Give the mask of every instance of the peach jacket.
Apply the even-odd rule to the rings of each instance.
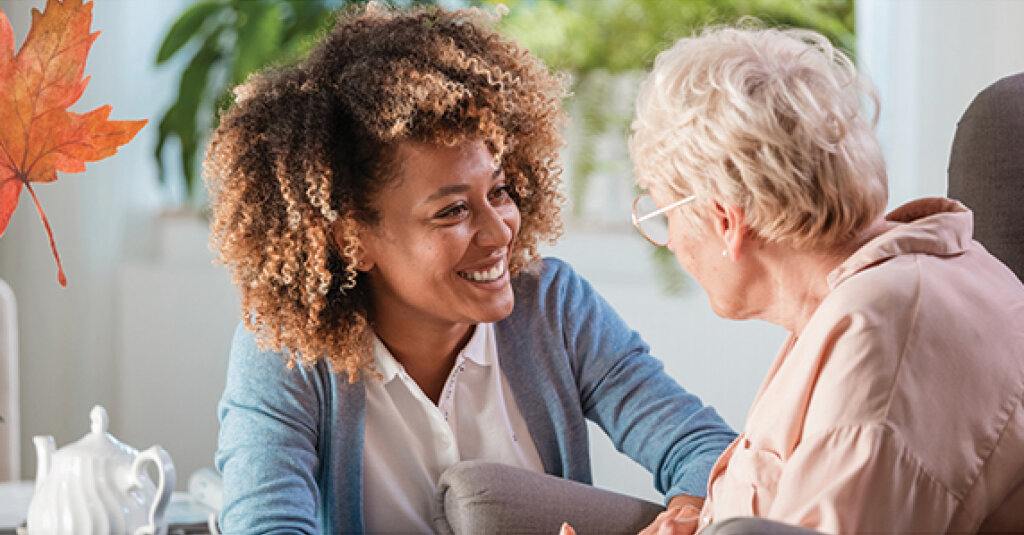
[[[1012,272],[972,239],[973,213],[955,201],[933,197],[908,203],[886,216],[898,225],[864,245],[828,276],[830,291],[799,336],[790,336],[778,354],[752,406],[744,433],[726,450],[713,468],[700,526],[734,516],[761,516],[830,533],[926,533],[1024,530],[1024,286]]]

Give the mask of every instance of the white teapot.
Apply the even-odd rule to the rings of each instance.
[[[27,526],[28,535],[164,535],[167,531],[164,513],[175,484],[175,471],[173,463],[167,452],[159,446],[153,446],[141,453],[117,440],[107,433],[108,419],[105,409],[97,404],[90,412],[91,432],[78,441],[57,451],[53,436],[37,436],[33,438],[37,454],[37,471],[35,489],[28,511]],[[158,473],[156,486],[146,472],[147,462],[155,463]]]

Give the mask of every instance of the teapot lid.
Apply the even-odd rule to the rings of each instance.
[[[129,461],[138,454],[137,450],[120,442],[107,432],[109,420],[106,410],[101,405],[95,405],[90,412],[91,430],[85,437],[57,451],[54,455],[80,457],[124,457]]]

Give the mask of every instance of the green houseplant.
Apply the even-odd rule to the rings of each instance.
[[[197,166],[206,134],[214,124],[216,110],[227,103],[227,89],[244,80],[249,73],[271,63],[295,59],[306,50],[316,32],[327,26],[330,11],[326,3],[297,0],[201,0],[184,11],[172,25],[164,38],[156,59],[158,65],[179,57],[185,60],[175,101],[159,120],[158,137],[154,152],[162,182],[168,182],[165,166],[165,146],[172,138],[177,140],[181,164],[183,194],[187,201],[197,205],[200,191]]]
[[[603,113],[602,93],[608,92],[605,74],[629,73],[648,69],[656,54],[678,38],[692,33],[705,25],[732,22],[746,16],[756,17],[766,24],[808,28],[824,33],[837,45],[850,52],[854,47],[854,0],[600,0],[485,0],[490,4],[504,3],[510,7],[510,13],[501,22],[503,29],[523,43],[555,69],[572,74],[575,95],[585,105],[581,119],[584,133],[596,133],[612,127],[626,127],[630,118]],[[590,166],[588,154],[584,154],[580,163],[579,184],[573,187],[583,190]]]

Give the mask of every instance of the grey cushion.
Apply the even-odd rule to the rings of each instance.
[[[948,196],[961,201],[974,211],[975,228],[974,237],[1024,281],[1024,175],[1024,73],[1001,79],[980,92],[967,108],[958,124],[952,146],[948,170]]]
[[[557,535],[563,522],[568,522],[582,535],[600,533],[636,533],[653,521],[664,508],[657,504],[561,478],[500,464],[477,461],[466,461],[454,465],[443,473],[439,481],[434,518],[435,532],[442,534],[534,534]]]

